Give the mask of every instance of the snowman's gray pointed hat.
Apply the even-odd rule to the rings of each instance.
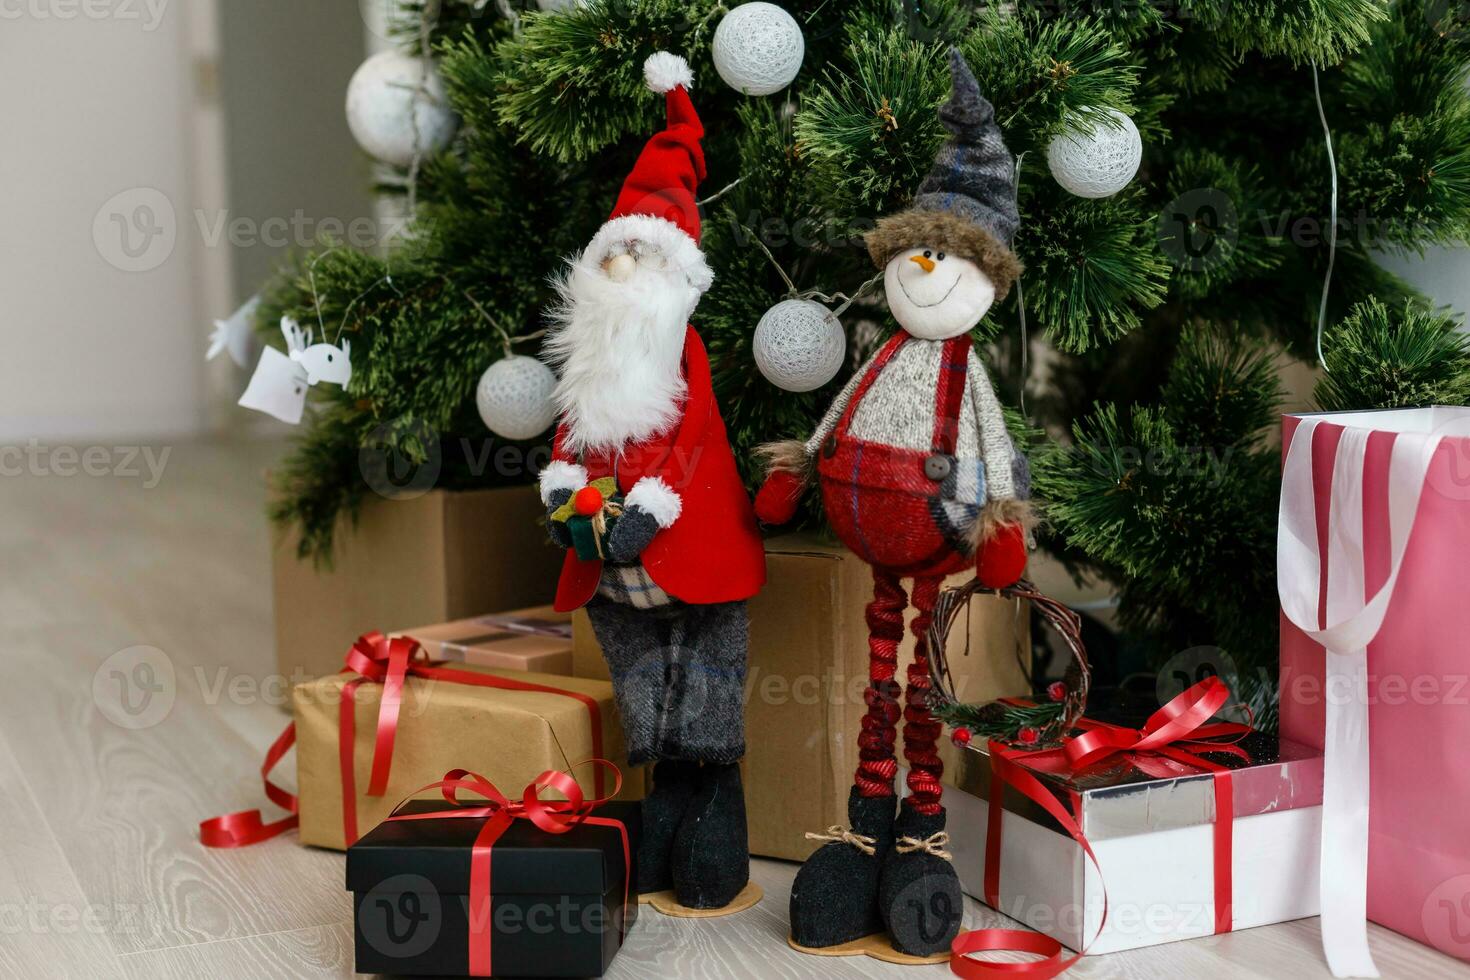
[[[1022,266],[1010,247],[1019,224],[1013,160],[995,120],[994,108],[981,94],[977,80],[958,49],[950,49],[952,94],[940,111],[941,121],[952,136],[937,155],[933,168],[922,183],[910,209],[881,219],[864,239],[874,262],[881,269],[895,254],[911,248],[929,246],[971,259],[994,280],[998,299],[1003,298],[1020,273]]]

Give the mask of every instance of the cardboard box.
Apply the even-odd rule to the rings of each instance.
[[[868,648],[865,609],[873,594],[871,568],[846,549],[804,534],[782,536],[767,542],[768,583],[750,603],[750,652],[746,694],[747,755],[745,761],[745,788],[752,853],[763,856],[802,861],[820,844],[804,839],[804,833],[848,824],[847,799],[858,763],[857,742],[868,680]],[[978,596],[971,604],[968,657],[958,624],[949,648],[958,696],[967,702],[1028,693],[1029,683],[1017,652],[1029,661],[1029,616],[1010,601]],[[608,678],[607,668],[584,610],[574,616],[573,672],[577,676]],[[939,745],[949,783],[964,754],[944,738]],[[914,641],[911,631],[899,651],[901,679],[913,657]],[[949,584],[960,585],[971,577],[961,573]]]
[[[363,684],[355,692],[353,775],[357,833],[364,834],[384,820],[399,802],[454,769],[466,769],[486,777],[513,799],[544,770],[571,771],[589,798],[595,797],[597,767],[580,764],[596,757],[588,706],[578,698],[555,693],[477,686],[409,675],[404,685],[389,779],[383,796],[368,797],[383,685]],[[344,798],[339,746],[343,689],[356,675],[345,672],[295,686],[293,690],[300,811],[300,840],[306,844],[341,850],[349,844],[344,827]],[[550,687],[592,697],[597,702],[602,729],[601,754],[627,774],[626,749],[609,682],[455,665],[454,669]],[[642,773],[633,773],[625,780],[621,799],[641,799],[645,783]]]
[[[478,666],[568,676],[572,675],[572,627],[570,614],[557,612],[549,605],[403,630],[402,634],[416,639],[432,659],[473,664]]]
[[[298,560],[296,533],[278,534],[274,544],[273,565],[277,670],[293,683],[340,671],[345,652],[360,635],[371,630],[398,631],[423,623],[445,623],[493,610],[521,608],[547,602],[554,594],[563,553],[548,541],[543,525],[544,509],[534,487],[526,487],[460,492],[434,491],[412,499],[373,498],[364,503],[356,527],[344,522],[339,531],[331,569],[319,569],[309,560]]]

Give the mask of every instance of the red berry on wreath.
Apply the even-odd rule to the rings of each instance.
[[[1024,745],[1034,745],[1039,739],[1039,733],[1035,728],[1027,727],[1023,727],[1018,731],[1017,736],[1018,742]]]
[[[952,741],[957,745],[963,747],[968,745],[972,740],[973,735],[970,729],[966,727],[958,727],[953,730],[952,735]]]
[[[1051,700],[1055,702],[1060,702],[1066,699],[1068,691],[1067,685],[1061,681],[1056,681],[1049,685],[1048,690],[1048,694]]]
[[[577,514],[586,517],[590,517],[601,511],[604,501],[602,494],[596,487],[587,486],[577,491],[574,500],[574,507]]]

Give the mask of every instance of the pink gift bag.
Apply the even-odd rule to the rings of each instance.
[[[1365,939],[1367,918],[1460,958],[1470,959],[1470,408],[1437,408],[1294,416],[1283,419],[1283,477],[1278,545],[1278,584],[1282,608],[1281,663],[1281,731],[1289,739],[1324,748],[1325,762],[1321,878],[1323,947],[1335,976],[1378,976]]]

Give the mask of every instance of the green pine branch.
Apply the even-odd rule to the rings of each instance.
[[[1410,301],[1392,310],[1375,299],[1360,304],[1324,338],[1327,369],[1314,388],[1314,399],[1321,411],[1470,404],[1470,341],[1457,317],[1437,312]]]
[[[523,37],[504,42],[496,52],[501,65],[496,77],[495,109],[499,121],[536,154],[563,162],[586,159],[629,134],[649,134],[663,119],[663,101],[646,91],[642,69],[645,58],[659,50],[683,54],[697,72],[696,91],[719,91],[706,49],[722,8],[708,0],[639,0],[635,2],[593,1],[565,12],[525,15]]]

